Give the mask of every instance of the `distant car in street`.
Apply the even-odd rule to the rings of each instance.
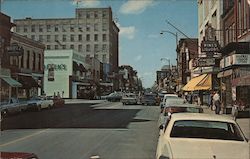
[[[108,101],[113,102],[117,102],[121,100],[123,95],[123,93],[121,92],[114,92],[110,94],[106,97],[107,102]]]
[[[134,104],[134,105],[138,104],[138,96],[137,98],[136,94],[132,93],[128,93],[124,94],[121,100],[121,103],[122,101],[123,105],[130,104]]]
[[[37,155],[34,154],[34,153],[18,152],[0,152],[0,159],[38,159]]]
[[[183,98],[175,97],[173,98],[168,98],[165,102],[163,106],[161,106],[161,113],[162,113],[164,108],[170,106],[177,105],[181,105],[185,103],[185,100]]]
[[[164,94],[163,101],[163,105],[162,103],[163,107],[164,107],[166,103],[167,100],[170,99],[174,99],[172,98],[176,99],[174,98],[179,98],[177,94],[169,93],[168,94]]]
[[[49,108],[49,109],[53,107],[53,100],[47,97],[35,97],[31,98],[28,102],[28,109],[40,111],[43,109]]]
[[[2,116],[6,116],[6,115],[19,113],[26,110],[27,108],[27,103],[26,101],[22,101],[16,98],[11,98],[7,100],[0,103],[0,107],[1,113]]]
[[[148,93],[150,94],[145,94],[142,96],[141,103],[143,105],[156,105],[156,94],[152,93]]]
[[[61,107],[65,105],[65,100],[62,98],[58,96],[52,97],[54,96],[49,96],[51,97],[46,98],[52,100],[53,102],[53,107]]]
[[[209,114],[187,113],[177,113],[172,115],[170,120],[166,127],[162,127],[163,130],[159,137],[158,142],[156,155],[156,159],[176,159],[180,158],[184,159],[191,159],[210,158],[217,159],[221,158],[226,159],[249,159],[250,155],[249,150],[249,146],[250,142],[244,135],[237,123],[230,117],[222,115]]]

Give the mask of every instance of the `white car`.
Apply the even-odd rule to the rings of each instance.
[[[130,104],[134,104],[134,105],[138,104],[138,96],[137,98],[136,94],[132,93],[128,93],[124,94],[121,100],[121,103],[122,101],[123,105]]]
[[[250,156],[249,143],[248,139],[246,139],[243,133],[238,125],[233,119],[228,116],[211,114],[185,113],[177,113],[172,115],[166,127],[162,127],[163,130],[159,137],[156,155],[156,159],[249,159]]]
[[[162,109],[165,105],[167,100],[170,99],[174,99],[179,98],[178,95],[174,94],[164,94],[163,100],[161,106]]]
[[[28,108],[31,109],[35,110],[40,111],[43,109],[48,108],[52,108],[53,106],[53,100],[49,98],[45,97],[33,97],[35,98],[31,98],[28,102]]]

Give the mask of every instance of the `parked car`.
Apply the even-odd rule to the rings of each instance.
[[[107,102],[108,101],[113,102],[117,102],[121,100],[123,95],[123,93],[121,92],[114,92],[110,94],[106,97]]]
[[[172,99],[168,101],[168,103],[169,105],[164,107],[163,111],[160,115],[158,123],[160,125],[158,125],[159,127],[163,125],[164,127],[165,125],[163,124],[167,123],[166,120],[168,120],[172,114],[177,113],[203,113],[203,109],[201,107],[194,104],[185,104],[180,100]]]
[[[0,159],[38,159],[37,155],[34,154],[34,153],[18,152],[0,152],[1,156],[0,154]]]
[[[48,108],[52,108],[53,106],[53,100],[47,97],[35,97],[31,98],[28,102],[28,109],[40,111],[43,109]]]
[[[175,97],[173,98],[169,98],[165,101],[163,106],[161,106],[161,113],[162,113],[164,108],[169,106],[180,105],[184,104],[185,102],[186,101],[182,98],[176,97],[178,98]]]
[[[167,125],[162,132],[159,137],[156,155],[156,159],[172,159],[181,158],[185,159],[216,158],[245,159],[249,159],[249,146],[250,142],[244,135],[237,123],[230,117],[222,115],[209,114],[187,113],[178,113],[171,115],[170,121],[169,119]]]
[[[0,105],[1,115],[4,116],[11,114],[14,114],[19,113],[26,110],[27,108],[27,102],[25,101],[20,100],[16,98],[11,98],[6,101],[1,102]]]
[[[151,93],[149,94],[144,94],[141,100],[141,104],[144,105],[156,105],[156,94]]]
[[[53,101],[53,107],[61,107],[65,105],[65,100],[59,96],[54,96],[56,97],[51,96],[46,98],[49,99]]]
[[[122,97],[121,102],[124,104],[122,105],[131,104],[138,104],[138,96],[137,98],[136,94],[132,93],[127,93]]]

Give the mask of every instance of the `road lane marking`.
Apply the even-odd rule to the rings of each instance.
[[[5,143],[0,145],[0,147],[8,146],[8,145],[16,143],[24,140],[32,137],[40,134],[45,132],[45,131],[49,129],[44,129],[46,130],[42,130],[32,134],[25,136],[15,140]]]

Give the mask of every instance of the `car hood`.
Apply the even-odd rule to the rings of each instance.
[[[203,139],[187,139],[173,138],[175,139],[170,139],[169,142],[173,156],[173,158],[184,159],[191,159],[189,158],[196,159],[249,159],[250,156],[249,143],[240,141],[217,140]]]

